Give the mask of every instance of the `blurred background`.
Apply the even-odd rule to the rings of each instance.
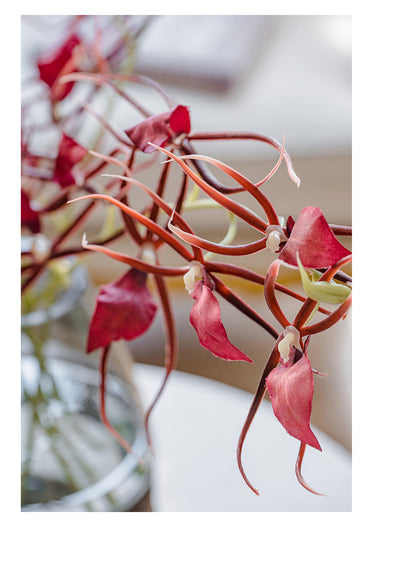
[[[296,217],[305,205],[321,206],[330,223],[351,225],[351,16],[279,16],[257,15],[185,16],[160,15],[148,17],[135,49],[135,73],[149,76],[161,82],[176,101],[191,108],[192,132],[222,131],[253,132],[284,140],[301,183],[300,189],[291,181],[283,164],[266,186],[267,193],[280,215]],[[172,277],[169,283],[177,320],[179,343],[178,369],[221,381],[254,393],[274,341],[253,323],[243,318],[228,304],[221,300],[222,318],[231,341],[254,360],[253,366],[242,362],[228,363],[216,358],[200,346],[188,319],[192,302],[181,282]],[[316,376],[312,423],[350,450],[351,446],[351,314],[347,319],[325,333],[312,338],[309,351],[313,368],[328,373],[328,378]],[[212,155],[224,161],[254,181],[261,179],[277,160],[277,152],[263,144],[250,141],[194,142],[197,152]],[[59,36],[67,17],[55,16],[24,16],[22,20],[22,76],[30,77],[32,60]],[[162,317],[160,312],[148,333],[129,345],[136,361],[162,366],[164,358],[164,334]],[[226,218],[217,212],[208,213],[187,220],[199,234],[213,241],[219,241],[227,226]],[[95,284],[99,285],[116,277],[126,269],[106,257],[93,254],[87,259]],[[242,281],[234,283],[236,292],[273,324],[260,287]],[[123,130],[140,121],[120,103],[113,111],[113,123]],[[263,251],[246,258],[246,266],[265,274],[268,259]],[[147,107],[155,113],[166,110],[160,97],[147,91],[143,93]],[[287,269],[279,274],[282,283],[298,286],[294,271]],[[244,225],[239,225],[239,241],[248,242],[254,238]],[[297,303],[287,299],[286,314],[295,313]],[[50,34],[44,34],[39,19],[51,24]],[[139,179],[150,184],[149,172],[144,171]],[[350,239],[341,239],[345,247],[351,247]],[[180,180],[177,170],[169,183]]]

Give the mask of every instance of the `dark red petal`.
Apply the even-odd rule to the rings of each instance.
[[[291,233],[295,224],[295,222],[292,216],[290,214],[289,217],[287,219],[286,226],[287,234],[289,237]]]
[[[283,249],[279,255],[279,259],[289,264],[297,267],[297,252],[299,252],[300,259],[304,267],[319,269],[330,267],[344,257],[349,255],[351,252],[340,244],[329,225],[324,216],[322,210],[316,207],[306,206],[301,212],[290,234],[290,236]]]
[[[248,356],[231,344],[229,340],[221,319],[221,311],[218,301],[209,287],[199,280],[195,285],[195,288],[191,296],[196,300],[190,312],[190,322],[194,328],[198,336],[201,345],[207,349],[216,356],[228,360],[239,360],[253,362]]]
[[[145,153],[151,153],[157,150],[147,143],[150,142],[162,147],[171,140],[171,129],[175,135],[190,132],[190,122],[189,111],[187,107],[179,105],[173,109],[157,115],[149,117],[133,127],[124,131],[128,136],[139,149]]]
[[[59,148],[58,156],[56,160],[53,180],[59,184],[63,188],[75,183],[75,178],[71,170],[75,164],[82,160],[87,153],[87,150],[72,138],[63,133]]]
[[[311,413],[314,384],[313,375],[310,363],[307,356],[303,354],[302,358],[293,364],[285,364],[272,370],[266,380],[267,389],[270,395],[274,414],[289,434],[298,439],[303,443],[307,444],[317,449],[321,450],[320,444],[313,433],[310,428],[310,417]]]
[[[191,128],[189,110],[187,106],[178,105],[173,111],[170,117],[169,124],[170,127],[175,134],[178,135],[182,133],[189,133]]]
[[[147,274],[132,267],[124,276],[115,282],[101,286],[100,291],[97,297],[96,306],[90,323],[87,347],[87,353],[99,347],[104,347],[115,341],[122,339],[131,340],[140,336],[148,329],[154,318],[157,308],[146,285]]]
[[[27,194],[21,189],[21,226],[25,226],[30,229],[31,233],[36,233],[40,232],[40,221],[39,214],[31,208],[29,198]]]
[[[64,66],[71,58],[75,47],[81,42],[77,35],[73,34],[66,39],[66,41],[54,51],[46,53],[40,57],[37,64],[39,72],[40,79],[46,83],[51,88],[55,83],[60,73]],[[65,85],[58,96],[58,100],[61,100],[67,96],[74,86],[73,82],[65,84]]]

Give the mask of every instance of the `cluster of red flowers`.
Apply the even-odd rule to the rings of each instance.
[[[122,97],[141,113],[143,119],[119,132],[103,117],[97,116],[100,126],[114,141],[114,148],[106,153],[90,152],[66,132],[79,113],[90,110],[81,107],[65,119],[59,120],[60,138],[57,157],[39,156],[30,147],[28,134],[22,145],[23,186],[21,195],[22,225],[32,233],[40,233],[42,217],[64,207],[74,210],[76,201],[87,201],[86,207],[80,210],[66,229],[54,238],[46,256],[34,259],[24,266],[23,290],[32,283],[50,261],[63,255],[87,253],[101,253],[130,267],[120,279],[101,287],[88,331],[87,352],[102,348],[101,377],[101,416],[110,429],[103,404],[106,393],[107,359],[112,343],[122,339],[130,341],[147,332],[158,308],[146,281],[151,277],[162,309],[166,328],[165,376],[161,389],[146,415],[146,428],[153,407],[177,362],[177,337],[173,309],[166,281],[172,277],[184,277],[185,285],[193,299],[189,320],[202,346],[216,356],[229,361],[253,361],[230,342],[222,321],[218,295],[226,300],[270,334],[275,341],[239,439],[237,454],[239,468],[247,484],[256,492],[244,472],[241,460],[243,442],[253,418],[268,390],[274,413],[288,433],[301,442],[295,471],[299,482],[310,491],[301,474],[301,465],[306,445],[322,450],[309,425],[314,387],[313,370],[306,352],[311,335],[325,331],[346,316],[351,304],[351,278],[341,270],[351,259],[351,253],[337,239],[337,235],[351,235],[351,228],[330,225],[319,208],[306,206],[295,220],[290,216],[283,224],[277,211],[261,188],[273,175],[283,160],[286,164],[289,175],[298,186],[299,181],[285,147],[268,136],[238,132],[192,133],[189,108],[173,102],[161,86],[144,77],[112,73],[107,57],[100,57],[89,71],[81,66],[86,49],[75,30],[56,51],[40,58],[38,65],[40,79],[47,85],[52,119],[57,120],[54,108],[70,95],[75,84],[90,82],[96,89],[112,88],[115,96]],[[185,219],[185,206],[189,193],[190,180],[213,202],[261,233],[260,238],[247,244],[215,243],[198,236]],[[256,184],[226,164],[195,152],[193,142],[206,139],[226,141],[232,139],[253,139],[272,146],[280,152],[277,165]],[[121,210],[122,227],[101,241],[88,243],[84,237],[81,250],[64,244],[101,202]],[[254,282],[263,288],[266,302],[278,325],[274,328],[221,279],[220,275],[228,275]],[[145,85],[161,94],[168,108],[164,113],[153,115],[117,85],[117,81]],[[263,275],[232,263],[214,261],[214,255],[244,256],[265,249],[277,255]],[[166,159],[155,175],[154,187],[147,187],[136,178],[136,157],[140,154],[153,154],[157,152]],[[283,263],[299,270],[305,294],[301,295],[277,282],[278,270]],[[171,162],[182,170],[182,183],[172,204],[163,198]],[[276,291],[289,295],[299,301],[299,310],[294,320],[288,320],[281,307]],[[129,204],[129,192],[133,185],[150,197],[150,205],[141,211]],[[105,245],[122,237],[130,238],[136,253],[131,256],[111,250]],[[235,200],[233,195],[246,191],[262,207],[263,215],[259,215]],[[102,190],[93,182],[111,163],[121,168],[121,175],[109,175],[110,181]],[[168,266],[161,263],[159,250],[169,246],[181,259],[179,266]],[[207,164],[212,164],[237,183],[234,188],[224,186],[211,175]],[[38,191],[43,196],[50,185],[57,188],[55,195],[39,209],[32,203]],[[316,324],[309,321],[317,310],[324,316]],[[161,211],[170,219],[166,223],[161,221]],[[154,154],[147,167],[154,164]]]

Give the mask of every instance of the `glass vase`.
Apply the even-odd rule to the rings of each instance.
[[[57,266],[53,266],[40,277],[22,298],[21,335],[21,507],[23,512],[84,511],[150,511],[150,460],[143,422],[143,412],[132,378],[132,359],[121,343],[112,346],[107,379],[106,412],[110,423],[131,446],[132,453],[128,454],[104,425],[99,414],[99,388],[98,353],[87,355],[84,350],[89,318],[88,308],[94,308],[93,295],[85,267],[72,259],[64,259]],[[29,249],[31,241],[22,243]]]

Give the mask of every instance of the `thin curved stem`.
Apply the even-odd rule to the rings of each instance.
[[[194,234],[193,231],[180,214],[170,207],[161,197],[161,196],[154,192],[145,185],[136,179],[117,175],[106,174],[106,176],[125,180],[127,182],[139,188],[151,197],[156,205],[170,217],[175,214],[177,221],[181,227],[191,234]],[[193,248],[193,254],[195,259],[201,262],[203,261],[202,251],[195,245]],[[152,226],[159,226],[149,218],[152,223]],[[169,234],[166,229],[162,229],[164,232]],[[150,231],[154,234],[154,230]],[[163,237],[162,240],[166,240]]]
[[[83,103],[83,108],[95,117],[106,130],[117,140],[122,144],[129,147],[133,147],[133,143],[129,139],[128,137],[124,138],[97,112],[92,106],[87,103]]]
[[[151,113],[145,109],[145,108],[119,88],[108,79],[113,78],[111,75],[99,73],[74,72],[64,76],[58,81],[63,84],[68,82],[87,81],[92,82],[99,86],[105,87],[106,86],[110,87],[115,92],[138,110],[146,118],[151,116]]]
[[[265,237],[257,241],[248,244],[240,245],[225,245],[217,243],[201,238],[194,234],[191,234],[177,227],[172,224],[173,216],[168,224],[168,226],[172,232],[184,241],[189,244],[210,252],[227,255],[238,256],[253,254],[261,250],[265,249],[265,246],[267,238]]]
[[[253,140],[262,142],[272,146],[279,151],[282,151],[282,146],[278,141],[273,138],[252,133],[244,132],[233,132],[229,133],[225,132],[207,132],[205,133],[192,133],[185,138],[189,143],[190,153],[195,153],[190,143],[191,140]],[[299,188],[300,183],[300,179],[295,172],[293,166],[291,159],[286,149],[284,152],[284,156],[289,176]],[[231,189],[223,186],[219,184],[214,186],[221,191],[231,192]],[[205,179],[203,170],[201,173]]]
[[[86,250],[90,250],[95,252],[99,252],[115,260],[140,270],[157,275],[170,277],[177,276],[183,276],[188,270],[190,266],[172,267],[165,267],[148,263],[137,258],[133,258],[125,254],[113,251],[101,245],[89,244],[83,241],[82,245]]]
[[[352,236],[352,227],[350,226],[346,226],[333,224],[329,224],[330,229],[331,228],[335,235],[340,236]]]
[[[263,209],[268,219],[270,224],[279,224],[279,218],[269,199],[259,190],[257,185],[253,183],[239,172],[221,161],[210,157],[198,154],[188,154],[179,158],[184,160],[188,159],[205,161],[214,165],[242,185],[241,187],[251,194],[256,199]],[[281,156],[282,158],[282,151]]]
[[[127,442],[113,426],[109,421],[107,416],[105,404],[106,394],[107,365],[108,358],[111,346],[111,343],[102,349],[100,365],[100,376],[101,378],[99,392],[99,411],[102,422],[105,426],[116,439],[121,446],[130,454],[135,458],[139,460],[139,462],[143,464],[143,460],[133,453],[131,446]]]
[[[178,353],[177,344],[177,334],[175,322],[167,289],[163,278],[155,274],[154,279],[160,300],[164,316],[164,321],[166,333],[165,352],[164,366],[165,372],[162,383],[155,397],[146,412],[144,422],[149,446],[152,452],[153,452],[150,434],[149,431],[149,421],[150,415],[164,390],[171,372],[175,367]]]
[[[137,228],[135,220],[130,217],[127,213],[121,210],[123,220],[128,234],[137,245],[140,246],[144,243],[144,239]],[[129,206],[127,193],[127,184],[126,179],[123,179],[120,186],[120,190],[116,198],[121,201],[124,205]],[[130,156],[129,163],[126,165],[120,162],[123,169],[130,173],[134,162],[136,149],[133,148]]]
[[[282,336],[282,333],[278,338],[265,367],[255,395],[239,437],[237,448],[237,462],[241,475],[250,489],[258,495],[259,493],[251,483],[245,474],[242,462],[242,451],[245,438],[252,422],[265,395],[267,387],[266,384],[266,380],[269,374],[279,361],[279,351],[277,345]]]
[[[215,290],[225,299],[247,316],[267,331],[273,338],[277,339],[279,333],[266,321],[250,306],[245,302],[236,294],[230,289],[218,278],[214,275],[210,275],[215,285]]]
[[[350,308],[352,301],[352,294],[350,294],[344,302],[333,312],[321,321],[312,325],[306,327],[302,327],[300,330],[301,336],[314,334],[322,332],[333,326],[335,324],[341,319],[345,317]]]
[[[273,315],[284,328],[290,325],[290,324],[280,307],[275,295],[275,284],[281,261],[276,259],[270,266],[267,273],[265,280],[264,289],[264,293],[267,304]]]
[[[320,493],[317,492],[310,487],[305,481],[302,475],[301,470],[302,463],[305,451],[307,445],[301,442],[298,455],[296,462],[295,469],[296,477],[299,483],[307,490],[316,495],[326,496],[324,494]]]
[[[189,262],[193,260],[192,256],[184,246],[174,237],[168,232],[157,224],[152,221],[147,217],[131,208],[114,198],[104,194],[100,195],[84,195],[68,202],[71,203],[86,199],[95,199],[104,200],[118,207],[123,211],[136,220],[137,220],[146,227],[151,229],[167,243],[178,253],[185,258]]]
[[[225,208],[264,234],[268,226],[269,225],[256,214],[240,205],[228,197],[219,192],[194,173],[186,164],[183,160],[173,154],[164,148],[151,144],[151,145],[167,155],[178,163],[178,164],[197,185],[210,197]]]

